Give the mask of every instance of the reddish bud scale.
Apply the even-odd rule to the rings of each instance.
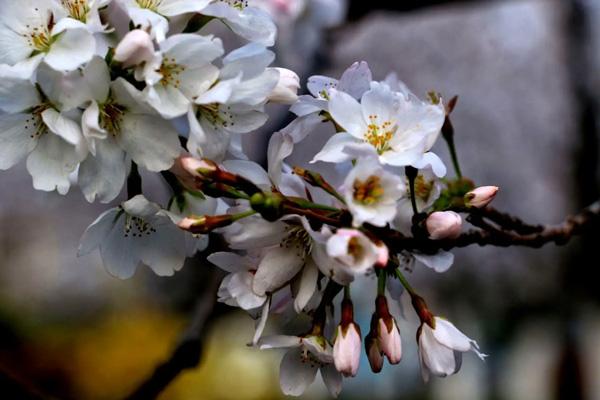
[[[353,305],[352,301],[348,299],[344,299],[342,302],[341,309],[341,325],[344,330],[346,330],[349,325],[354,323],[353,309]]]
[[[220,215],[218,216],[205,216],[199,219],[197,223],[191,224],[186,230],[192,233],[197,234],[205,234],[209,233],[218,228],[224,227],[229,225],[234,222],[232,215]]]
[[[419,317],[422,323],[426,323],[433,329],[435,329],[435,324],[434,315],[430,311],[424,299],[414,293],[411,297],[412,304]]]
[[[389,332],[393,327],[393,322],[394,324],[393,318],[389,310],[389,309],[386,297],[383,295],[378,295],[376,299],[376,310],[375,315],[379,318],[383,320]]]

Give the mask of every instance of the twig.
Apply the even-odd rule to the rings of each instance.
[[[431,254],[441,249],[446,250],[477,244],[481,246],[489,245],[502,247],[519,246],[538,248],[548,243],[554,243],[560,245],[566,244],[574,235],[580,234],[592,225],[600,223],[600,200],[575,215],[569,217],[559,225],[543,227],[541,231],[529,234],[520,234],[506,231],[496,230],[489,231],[485,230],[473,230],[460,235],[457,239],[437,240],[432,240],[425,238],[411,238],[391,230],[379,230],[380,236],[393,251],[411,250]]]

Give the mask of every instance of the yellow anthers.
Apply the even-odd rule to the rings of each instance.
[[[109,101],[109,102],[99,105],[100,111],[100,126],[114,136],[118,135],[120,131],[120,127],[123,119],[123,116],[126,110],[124,106],[119,105]]]
[[[35,107],[30,111],[30,117],[26,119],[25,129],[29,134],[31,139],[37,139],[48,131],[47,127],[44,122],[42,117],[42,113],[51,107],[47,104],[43,104]]]
[[[353,186],[354,192],[353,197],[356,202],[366,205],[371,205],[377,202],[384,194],[384,189],[381,183],[381,180],[379,176],[370,176],[367,180],[363,182],[358,179],[355,180]]]
[[[385,121],[381,123],[377,121],[378,117],[377,115],[370,115],[369,118],[370,123],[367,126],[367,131],[364,136],[366,142],[367,142],[373,146],[380,155],[391,148],[389,144],[394,135],[395,127],[390,121]]]
[[[352,237],[348,242],[348,254],[349,254],[356,260],[360,259],[363,256],[364,250],[363,246],[361,246],[360,242],[358,237]]]
[[[34,49],[34,51],[42,53],[49,52],[52,41],[51,43],[51,38],[50,31],[48,26],[40,25],[42,26],[31,28],[28,24],[27,26],[28,32],[21,35],[26,38],[29,46]]]
[[[85,23],[87,19],[87,16],[90,10],[88,3],[88,0],[61,0],[62,7],[69,13],[70,17],[81,22]]]
[[[415,190],[415,196],[425,202],[429,199],[434,183],[433,181],[427,181],[422,175],[418,175],[415,180],[414,188]]]
[[[141,8],[147,9],[152,11],[157,12],[158,7],[160,6],[163,0],[136,0],[136,2],[139,6]]]
[[[286,233],[283,240],[281,241],[280,246],[289,249],[295,249],[298,256],[304,258],[311,253],[312,249],[312,240],[309,233],[301,226],[291,225],[287,225],[285,229]]]
[[[177,61],[173,58],[164,57],[161,65],[157,72],[161,74],[162,78],[160,82],[163,86],[172,86],[176,88],[180,88],[181,82],[179,78],[179,74],[183,73],[186,69],[186,67],[175,62]]]
[[[216,103],[211,104],[203,105],[199,107],[198,112],[198,116],[203,116],[207,120],[214,126],[220,126],[226,128],[235,125],[233,121],[233,116],[230,111],[231,107],[223,105]]]
[[[232,7],[238,9],[238,10],[242,10],[248,7],[248,0],[219,0],[222,2],[226,3]]]

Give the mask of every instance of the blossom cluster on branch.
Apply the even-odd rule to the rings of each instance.
[[[271,67],[276,55],[267,48],[275,44],[276,26],[270,14],[299,15],[298,9],[278,1],[202,0],[0,0],[0,169],[8,169],[24,159],[36,189],[64,194],[77,185],[89,202],[112,203],[126,187],[127,199],[99,216],[84,232],[78,253],[85,254],[98,249],[108,273],[120,278],[130,278],[142,264],[161,276],[170,276],[182,267],[186,258],[208,247],[208,232],[222,235],[230,251],[212,253],[207,260],[227,272],[218,292],[218,301],[247,311],[257,322],[251,345],[261,349],[288,348],[281,363],[280,382],[284,394],[301,395],[319,372],[333,397],[340,393],[343,377],[356,376],[363,349],[374,372],[402,360],[400,326],[387,303],[408,295],[421,324],[416,334],[423,377],[452,375],[460,370],[462,353],[472,351],[483,360],[477,344],[447,320],[434,314],[404,276],[417,262],[442,274],[453,265],[452,247],[474,243],[503,245],[558,241],[584,225],[582,218],[555,230],[530,225],[488,207],[499,189],[493,186],[477,187],[462,175],[454,143],[454,131],[450,117],[457,98],[446,101],[435,91],[419,98],[392,73],[381,81],[375,80],[366,62],[354,62],[339,79],[314,75],[307,80],[307,94],[298,96],[299,77],[290,70]],[[269,138],[267,170],[247,158],[241,138],[267,123],[267,103],[289,104],[296,119]],[[371,326],[361,328],[355,320],[350,288],[366,279],[378,279]],[[140,171],[159,174],[173,193],[169,204],[160,204],[145,198]],[[269,315],[283,314],[307,325],[294,335],[262,336]],[[228,52],[221,39],[203,32],[210,21],[220,22],[248,43]],[[446,165],[431,149],[441,135],[447,144],[456,177],[448,178]],[[329,140],[312,154],[294,149],[316,132]],[[464,233],[463,216],[478,230]],[[288,164],[291,155],[301,167]]]

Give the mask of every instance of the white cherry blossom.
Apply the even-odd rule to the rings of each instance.
[[[19,64],[31,58],[44,59],[53,69],[71,71],[90,60],[95,53],[96,45],[93,34],[89,32],[84,23],[71,18],[58,18],[54,11],[55,4],[51,1],[45,0],[24,0],[20,1],[6,0],[0,0],[0,7],[1,11],[0,16],[0,64],[7,64],[12,65]]]
[[[152,269],[158,276],[170,276],[182,268],[186,257],[186,250],[184,232],[173,223],[168,215],[159,205],[149,202],[143,195],[138,195],[124,203],[103,213],[87,228],[81,239],[79,250],[79,255],[85,255],[98,248],[105,267],[110,274],[122,279],[131,278],[139,265],[145,265]]]

